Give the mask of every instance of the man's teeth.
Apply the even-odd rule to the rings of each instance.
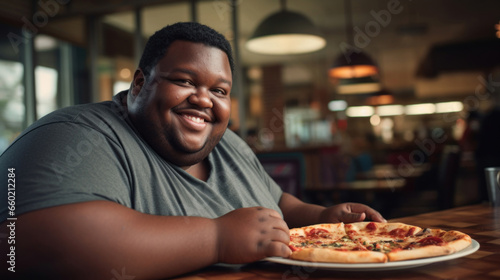
[[[204,123],[204,119],[202,118],[200,118],[192,116],[187,116],[185,117],[195,122],[200,123]]]

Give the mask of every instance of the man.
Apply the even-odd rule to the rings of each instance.
[[[269,256],[287,257],[290,253],[288,227],[323,222],[360,221],[366,218],[378,221],[384,220],[375,210],[361,204],[343,204],[328,208],[306,204],[289,194],[283,193],[265,172],[247,145],[226,128],[229,120],[233,65],[230,46],[224,37],[208,27],[194,23],[178,23],[164,28],[151,37],[146,46],[130,89],[115,96],[113,101],[62,109],[40,120],[22,134],[0,158],[0,166],[4,173],[11,168],[16,180],[15,239],[16,273],[10,276],[36,275],[36,280],[45,277],[52,279],[108,279],[113,277],[112,271],[125,273],[139,279],[159,279],[184,273],[217,263],[248,263]],[[7,218],[8,208],[1,208],[2,222]],[[6,231],[7,221],[2,224],[2,231]]]

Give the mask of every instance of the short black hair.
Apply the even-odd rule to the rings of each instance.
[[[150,70],[154,68],[158,62],[165,54],[170,45],[177,40],[183,40],[198,43],[202,43],[208,46],[216,47],[225,52],[228,58],[231,70],[234,74],[234,61],[233,61],[231,45],[224,36],[208,26],[194,22],[180,22],[170,25],[168,25],[157,31],[151,36],[146,44],[141,58],[139,64],[139,66],[145,76],[149,76]]]

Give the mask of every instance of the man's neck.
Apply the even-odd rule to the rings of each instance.
[[[190,174],[194,177],[206,182],[208,180],[209,172],[209,166],[208,159],[204,159],[204,160],[198,163],[187,168],[185,168],[185,171]]]

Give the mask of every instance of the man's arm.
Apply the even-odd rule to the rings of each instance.
[[[137,279],[159,279],[192,271],[218,262],[239,263],[255,261],[268,256],[288,256],[290,252],[287,246],[289,239],[287,225],[274,210],[259,207],[237,209],[217,219],[194,217],[157,216],[144,214],[112,202],[102,201],[94,201],[47,208],[27,213],[18,217],[16,224],[16,272],[10,276],[23,278],[27,272],[39,279],[107,279],[116,278],[115,274],[133,276]],[[3,223],[2,230],[8,227]],[[7,243],[3,241],[2,248]]]
[[[321,223],[330,223],[345,222],[345,223],[362,221],[368,219],[379,222],[386,222],[386,220],[375,210],[363,204],[355,203],[344,203],[329,207],[325,207],[317,205],[305,203],[292,195],[287,193],[283,193],[279,203],[279,206],[283,213],[284,219],[290,228],[298,227]]]

